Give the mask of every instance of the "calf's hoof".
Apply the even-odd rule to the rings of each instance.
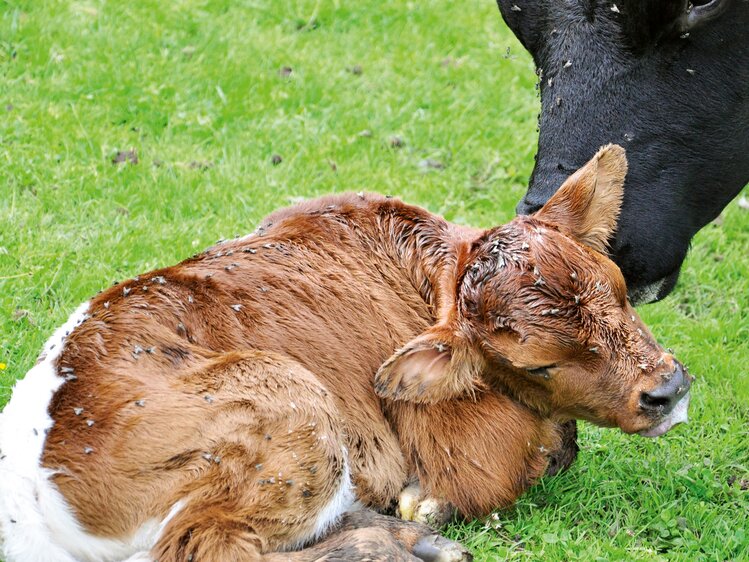
[[[403,489],[399,497],[397,512],[397,516],[402,519],[408,521],[413,521],[424,524],[435,529],[439,528],[450,522],[453,518],[455,514],[455,508],[448,502],[431,497],[423,497],[421,487],[417,484],[412,484]]]
[[[471,562],[474,556],[464,547],[459,543],[436,534],[424,537],[415,544],[412,550],[412,554],[424,562]]]
[[[390,516],[378,514],[368,509],[363,509],[346,513],[339,524],[326,538],[314,545],[299,552],[275,553],[269,557],[263,558],[264,562],[348,562],[364,560],[372,562],[471,562],[473,558],[472,554],[460,544],[439,535],[426,525],[411,521],[406,521]]]
[[[553,476],[566,470],[573,464],[579,451],[579,447],[577,443],[577,425],[575,420],[571,420],[557,426],[561,440],[560,447],[556,450],[551,452],[549,456],[549,462],[546,471],[546,475]]]

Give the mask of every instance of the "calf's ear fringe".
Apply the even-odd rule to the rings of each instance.
[[[382,398],[420,403],[435,403],[445,400],[460,398],[474,398],[476,393],[486,389],[481,376],[485,368],[483,355],[463,339],[453,335],[447,337],[443,330],[436,326],[408,343],[400,349],[381,366],[375,377],[375,392]]]

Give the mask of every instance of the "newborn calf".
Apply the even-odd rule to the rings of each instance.
[[[486,231],[453,225],[422,209],[376,195],[340,195],[307,202],[269,216],[254,235],[223,243],[177,265],[140,276],[110,288],[81,306],[47,343],[36,366],[17,384],[0,420],[0,530],[6,562],[94,560],[222,561],[342,559],[461,560],[466,552],[420,525],[362,511],[350,513],[355,501],[378,510],[389,510],[409,483],[421,490],[400,507],[405,516],[447,503],[468,517],[510,504],[542,474],[560,442],[559,424],[575,417],[645,435],[659,435],[686,418],[690,380],[679,363],[660,348],[628,304],[622,275],[604,252],[619,210],[626,162],[622,148],[609,145],[578,171],[538,213]]]

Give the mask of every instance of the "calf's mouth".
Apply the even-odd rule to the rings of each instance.
[[[647,430],[640,431],[639,435],[646,437],[657,437],[666,433],[675,426],[679,424],[688,422],[688,409],[690,398],[690,394],[688,391],[679,401],[670,412],[655,425]]]

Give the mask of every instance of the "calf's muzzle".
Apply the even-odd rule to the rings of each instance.
[[[647,411],[657,412],[663,415],[671,413],[677,404],[688,392],[691,385],[691,377],[686,373],[682,364],[674,359],[674,370],[666,379],[664,383],[657,387],[647,392],[642,392],[640,402],[641,407]]]
[[[662,435],[676,425],[688,421],[687,413],[690,396],[689,389],[694,378],[688,374],[682,364],[674,359],[674,368],[672,372],[664,377],[664,382],[660,385],[651,390],[641,393],[640,406],[643,410],[659,418],[659,423],[650,429],[640,432],[640,436],[653,437]]]

